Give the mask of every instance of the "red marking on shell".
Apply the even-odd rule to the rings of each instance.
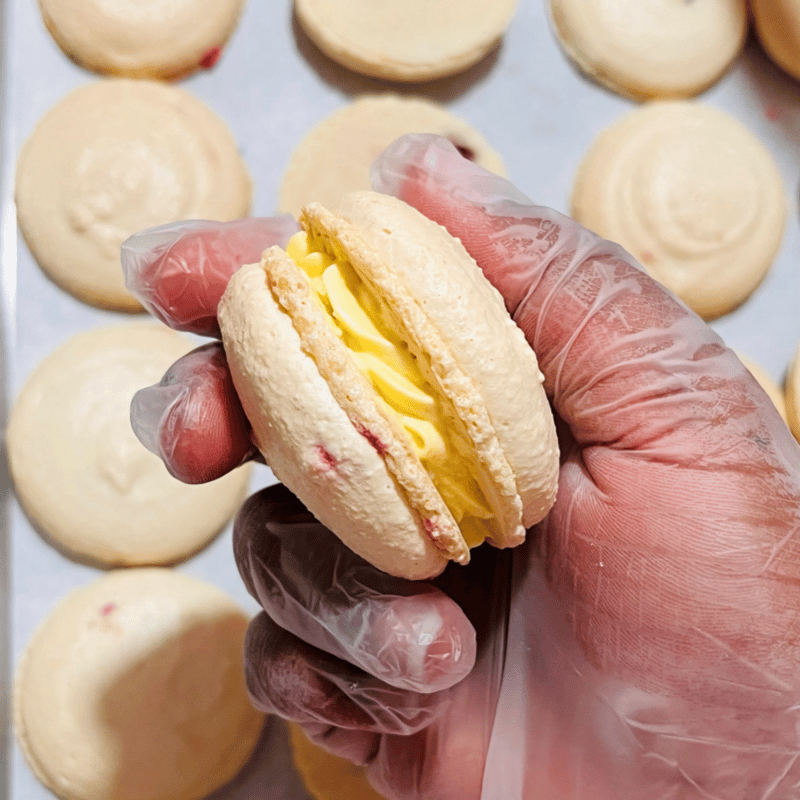
[[[426,533],[427,533],[432,540],[436,540],[439,536],[439,531],[438,527],[431,519],[427,518],[423,518],[422,523]]]
[[[100,611],[101,616],[105,617],[109,616],[112,612],[116,610],[117,606],[116,603],[110,602],[103,606]]]
[[[373,447],[382,457],[385,456],[388,451],[388,447],[379,438],[379,437],[362,425],[357,425],[356,428],[361,435],[364,436]]]
[[[774,121],[780,118],[781,114],[781,111],[779,107],[775,105],[768,105],[764,111],[765,115],[769,120]]]
[[[199,62],[201,67],[208,69],[214,66],[220,58],[223,49],[219,46],[214,46],[207,51],[202,57]]]
[[[338,465],[337,459],[322,445],[316,445],[315,449],[318,459],[318,463],[323,471],[335,470]]]

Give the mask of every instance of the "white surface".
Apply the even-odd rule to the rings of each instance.
[[[565,59],[550,31],[544,0],[523,0],[501,49],[462,76],[401,90],[439,100],[480,130],[506,160],[509,177],[533,200],[567,213],[571,180],[577,165],[596,133],[633,105],[584,80]],[[350,73],[321,56],[294,25],[289,0],[250,0],[238,29],[215,68],[185,80],[181,85],[209,103],[230,125],[256,183],[254,214],[267,215],[274,211],[281,174],[293,148],[310,127],[359,93],[396,87]],[[8,400],[12,400],[31,369],[71,333],[111,323],[126,317],[86,307],[47,281],[16,234],[13,203],[13,167],[21,142],[42,115],[70,89],[97,78],[71,64],[49,37],[33,0],[0,0],[6,3],[7,25],[3,44],[7,66],[4,148],[5,181],[2,187],[2,285],[9,366]],[[789,204],[786,233],[777,259],[765,282],[741,309],[713,324],[730,345],[758,361],[777,382],[781,380],[800,337],[800,229],[798,225],[797,196],[800,167],[800,85],[772,66],[754,41],[721,82],[696,100],[731,112],[765,143],[782,167]],[[10,525],[12,592],[11,658],[15,664],[35,627],[66,591],[97,576],[96,570],[66,560],[41,539],[12,502]],[[255,611],[240,581],[233,561],[229,530],[202,553],[179,568],[219,583]],[[15,745],[12,757],[11,796],[14,800],[43,800],[52,796],[34,781]],[[281,781],[252,789],[261,779],[252,771],[235,796],[300,797],[296,789],[279,788]],[[285,757],[285,742],[271,756],[280,764]],[[263,766],[262,774],[278,775],[274,763]],[[253,486],[270,478],[260,469]]]

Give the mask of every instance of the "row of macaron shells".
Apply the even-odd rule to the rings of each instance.
[[[204,796],[229,782],[249,759],[264,727],[264,716],[250,704],[244,680],[243,644],[250,615],[222,588],[173,567],[205,547],[228,523],[250,486],[248,465],[210,484],[190,486],[170,476],[159,459],[140,445],[129,426],[129,406],[135,390],[158,381],[173,361],[186,354],[193,342],[159,324],[114,318],[111,324],[73,334],[31,372],[14,405],[7,433],[10,470],[18,499],[35,529],[67,558],[98,568],[95,578],[63,597],[37,627],[19,663],[13,686],[14,734],[31,772],[46,788],[62,798]],[[161,4],[175,19],[152,20],[137,4],[60,3],[41,0],[42,22],[70,59],[102,76],[69,94],[45,115],[25,142],[18,158],[15,191],[19,229],[44,274],[80,301],[114,313],[143,310],[124,285],[118,257],[122,241],[136,230],[185,217],[232,219],[249,213],[253,184],[225,122],[183,88],[165,82],[214,65],[241,17],[244,1]]]
[[[164,328],[131,322],[83,332],[70,338],[33,371],[17,400],[9,429],[10,462],[18,497],[34,526],[66,556],[105,568],[122,566],[68,596],[44,622],[27,647],[15,684],[15,724],[18,741],[35,775],[61,796],[94,797],[132,761],[144,735],[160,741],[164,761],[176,760],[176,733],[160,714],[145,728],[120,719],[121,727],[136,734],[116,743],[98,736],[93,761],[108,765],[113,749],[122,754],[119,763],[91,774],[45,746],[47,736],[25,706],[45,702],[63,708],[58,736],[67,746],[75,734],[70,717],[81,713],[75,688],[105,685],[107,671],[137,674],[156,657],[138,652],[139,670],[113,663],[116,636],[141,637],[153,623],[145,608],[154,601],[176,604],[180,613],[150,632],[163,642],[157,653],[172,659],[195,635],[199,622],[219,640],[219,646],[205,648],[204,681],[228,680],[240,662],[235,650],[242,619],[222,594],[169,569],[153,570],[149,564],[171,566],[203,548],[226,523],[247,490],[247,467],[205,486],[187,486],[171,478],[157,459],[137,444],[126,421],[133,391],[157,380],[173,360],[185,353],[189,343]],[[215,66],[242,13],[243,1],[175,5],[172,19],[151,20],[140,11],[134,20],[124,4],[102,9],[41,0],[42,20],[69,59],[103,77],[72,92],[45,115],[25,142],[17,164],[16,195],[19,228],[33,256],[48,277],[80,301],[111,311],[137,312],[143,309],[123,284],[118,251],[125,237],[146,227],[185,218],[236,219],[249,212],[253,184],[224,121],[184,89],[166,82]],[[337,192],[368,187],[369,164],[376,153],[402,133],[424,130],[446,135],[466,154],[493,172],[503,173],[503,162],[478,132],[438,104],[419,98],[365,97],[309,134],[288,166],[278,205],[296,213],[307,199],[335,200],[318,183],[317,158],[328,157],[331,137],[345,136],[350,163],[333,182]],[[229,699],[203,727],[224,729],[218,737],[205,737],[209,750],[178,773],[153,767],[136,780],[160,797],[167,781],[171,795],[179,798],[187,787],[212,789],[230,778],[250,752],[258,730],[241,684],[233,680]],[[96,657],[63,664],[66,680],[48,681],[40,666],[48,656],[48,642],[92,613],[97,605],[99,622],[93,640],[83,640]],[[497,3],[478,34],[458,43],[441,74],[466,68],[494,45],[513,12],[514,2]],[[297,5],[311,37],[319,26],[314,2]],[[58,442],[58,459],[40,459],[42,430]],[[432,76],[429,65],[385,77],[415,80]],[[118,691],[157,692],[157,687],[134,685],[123,674]],[[354,149],[349,130],[372,132]],[[233,753],[221,769],[212,751]],[[185,671],[187,680],[198,682],[198,665]],[[309,779],[307,757],[300,765]],[[47,397],[60,399],[56,411]],[[355,782],[369,792],[359,775]]]

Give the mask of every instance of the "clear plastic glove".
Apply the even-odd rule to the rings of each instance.
[[[553,211],[533,205],[511,185],[462,159],[447,141],[425,135],[400,139],[379,158],[372,175],[376,189],[400,196],[459,237],[497,288],[537,354],[560,426],[563,460],[558,499],[549,517],[514,551],[477,550],[470,567],[451,567],[433,584],[412,584],[384,576],[344,550],[281,486],[264,490],[246,503],[235,528],[236,558],[247,585],[264,607],[248,636],[248,683],[258,705],[300,722],[319,743],[364,765],[378,790],[391,799],[528,800],[783,800],[800,796],[800,449],[759,385],[707,326],[642,272],[627,254]],[[188,435],[199,460],[183,467],[214,472],[213,458],[242,461],[250,451],[246,421],[231,413],[239,449],[233,456],[208,432],[181,425],[181,414],[171,413],[169,424],[133,405],[147,422],[146,438],[164,453],[183,451],[173,441]],[[198,368],[186,394],[203,407],[237,404]],[[207,297],[206,316],[212,316],[217,300]]]

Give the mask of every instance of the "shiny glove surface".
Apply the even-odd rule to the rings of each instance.
[[[446,140],[420,135],[401,138],[382,155],[373,169],[374,188],[399,196],[458,236],[499,291],[538,356],[559,425],[563,459],[557,504],[524,545],[512,551],[477,550],[469,567],[451,567],[432,584],[413,584],[382,575],[348,552],[283,487],[271,487],[248,500],[234,529],[237,561],[247,586],[265,607],[248,636],[248,681],[253,698],[263,708],[301,722],[317,742],[368,767],[369,778],[389,799],[651,800],[775,800],[800,797],[800,674],[796,617],[800,602],[800,449],[761,388],[707,325],[643,273],[628,254],[549,209],[537,207],[508,183],[464,160]],[[190,451],[174,474],[219,474],[252,454],[247,423],[225,383],[224,355],[212,344],[191,368],[192,382],[174,378],[133,409],[139,435],[163,456]],[[203,289],[204,266],[189,263],[187,279],[201,319],[212,320],[219,294]],[[168,306],[157,269],[143,269],[129,287]],[[228,429],[197,428],[196,419],[225,413]],[[167,398],[177,384],[185,391],[181,412]],[[203,359],[214,366],[204,378]],[[194,446],[175,446],[185,436]]]

